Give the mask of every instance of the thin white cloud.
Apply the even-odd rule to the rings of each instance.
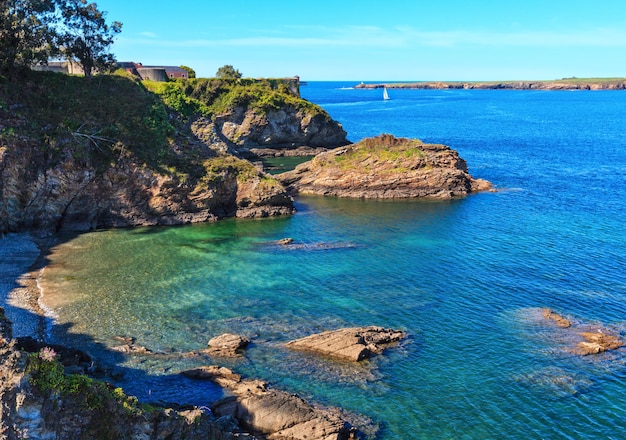
[[[320,47],[369,48],[449,47],[570,47],[626,47],[626,29],[595,29],[580,31],[559,32],[555,31],[525,31],[503,32],[479,31],[424,31],[408,27],[398,27],[391,29],[369,26],[349,26],[340,29],[321,27],[290,27],[285,29],[281,36],[277,36],[275,31],[264,35],[227,39],[207,39],[171,40],[156,38],[156,34],[147,32],[141,34],[144,38],[135,39],[122,37],[118,40],[125,44],[147,45],[151,46],[211,48],[218,47],[288,47],[313,48]]]
[[[158,38],[158,36],[156,33],[148,31],[143,31],[145,32],[141,32],[138,34],[142,37],[154,39]]]
[[[571,48],[578,47],[626,47],[626,31],[622,29],[597,29],[581,31],[560,32],[552,31],[532,31],[498,32],[454,31],[430,32],[422,32],[411,29],[403,28],[401,30],[410,45],[445,47],[465,47],[469,46],[498,47],[567,47]]]

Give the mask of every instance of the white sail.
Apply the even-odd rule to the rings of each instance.
[[[383,92],[383,98],[384,100],[388,100],[390,99],[387,91],[386,87],[384,87]]]

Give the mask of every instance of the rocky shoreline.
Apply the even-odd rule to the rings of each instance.
[[[13,334],[20,336],[28,336],[39,339],[44,337],[46,322],[45,312],[39,302],[40,292],[37,280],[44,264],[42,246],[45,246],[44,240],[39,240],[26,233],[19,234],[13,233],[0,238],[0,307],[4,307],[6,316],[12,323]]]
[[[438,81],[430,81],[403,83],[379,83],[369,84],[361,83],[355,86],[356,89],[377,89],[381,88],[396,89],[414,89],[437,90],[447,89],[484,90],[504,89],[517,90],[626,90],[626,79],[621,78],[613,80],[594,81],[590,80],[578,80],[571,78],[567,78],[562,80],[540,81],[517,81],[495,82],[470,82],[454,81],[450,82]]]
[[[26,429],[30,439],[119,438],[176,438],[228,440],[235,438],[342,440],[359,438],[359,426],[352,426],[339,408],[319,408],[256,379],[248,379],[210,364],[185,375],[222,385],[228,397],[213,403],[211,410],[196,408],[144,408],[134,399],[91,377],[97,372],[101,378],[108,375],[90,355],[66,347],[45,345],[48,320],[38,281],[47,261],[46,257],[59,232],[135,226],[168,225],[213,221],[226,217],[263,217],[293,214],[294,206],[289,189],[305,193],[302,167],[295,177],[276,178],[264,173],[254,161],[275,156],[317,156],[316,160],[337,159],[347,171],[350,153],[361,154],[347,140],[345,130],[319,107],[299,101],[273,109],[236,105],[210,119],[200,115],[182,115],[152,98],[135,110],[139,114],[152,107],[161,111],[143,116],[161,130],[133,139],[134,126],[123,127],[128,133],[116,142],[63,126],[43,148],[35,131],[27,131],[39,95],[24,94],[12,104],[19,112],[0,112],[0,126],[11,126],[16,134],[0,151],[0,232],[12,232],[0,242],[0,317],[0,377],[4,378],[0,387],[0,437],[6,430],[8,439],[23,438]],[[385,135],[364,141],[365,146],[382,143],[383,150],[369,159],[383,167],[354,168],[351,188],[343,188],[339,180],[325,186],[321,194],[354,197],[383,198],[414,197],[450,198],[489,188],[491,184],[469,176],[465,162],[450,147],[429,145]],[[290,348],[322,356],[323,362],[358,362],[383,351],[407,336],[404,332],[372,326],[334,330],[285,344]],[[229,334],[213,338],[201,353],[215,357],[242,356],[249,339]],[[142,90],[118,78],[105,77],[105,81],[119,94],[105,103],[127,100],[136,103],[147,99]],[[135,344],[133,336],[123,336],[114,350],[126,356],[165,356]],[[42,131],[56,124],[47,120],[65,112],[67,118],[74,118],[77,108],[61,108],[52,115],[38,115]],[[280,242],[281,248],[296,249],[304,245]],[[66,86],[79,92],[85,87],[77,82]],[[160,135],[173,133],[158,149]],[[14,231],[38,232],[43,239]],[[69,91],[59,89],[43,100]],[[104,113],[115,116],[118,105]],[[167,353],[172,356],[195,355],[191,353]],[[115,121],[134,119],[124,115]]]
[[[40,294],[37,277],[44,264],[50,239],[42,240],[26,234],[10,234],[0,239],[0,261],[14,260],[15,264],[0,264],[2,303],[7,312],[0,306],[0,402],[3,408],[0,414],[0,426],[6,439],[17,439],[27,433],[29,439],[74,439],[87,434],[99,438],[96,432],[104,428],[110,432],[104,438],[136,438],[140,439],[177,438],[220,440],[243,439],[345,440],[363,438],[361,428],[371,433],[375,426],[357,426],[347,420],[367,420],[359,415],[348,416],[339,408],[318,407],[297,396],[271,387],[262,380],[244,378],[234,371],[215,365],[208,365],[180,373],[184,376],[198,380],[208,380],[222,387],[227,396],[214,402],[210,409],[182,405],[166,408],[145,407],[132,396],[125,396],[121,390],[103,396],[100,382],[92,382],[91,375],[107,378],[106,373],[91,356],[76,349],[45,343],[45,313],[39,302]],[[307,340],[327,340],[328,334],[334,335],[338,357],[356,362],[397,343],[407,336],[404,332],[378,327],[363,327],[311,335]],[[40,388],[40,374],[32,369],[33,362],[51,368],[42,357],[50,353],[63,365],[66,380],[90,384],[76,394],[68,395],[64,389],[50,393]],[[250,339],[232,334],[224,334],[211,339],[205,352],[214,358],[243,356]],[[164,356],[145,347],[135,346],[133,338],[124,338],[115,350],[133,356]],[[330,353],[300,345],[301,339],[285,344],[296,349],[334,356]],[[94,398],[102,400],[97,409],[85,406],[85,401]],[[348,358],[343,355],[347,350],[359,355]],[[180,357],[194,354],[179,353]]]

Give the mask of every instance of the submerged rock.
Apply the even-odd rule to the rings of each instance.
[[[116,336],[114,339],[120,342],[122,344],[115,346],[111,347],[111,349],[122,353],[131,354],[144,355],[155,354],[155,352],[147,347],[136,344],[136,338],[132,337]]]
[[[373,326],[365,327],[345,328],[337,330],[324,332],[288,342],[286,346],[290,348],[309,351],[322,354],[341,359],[352,361],[358,361],[369,358],[373,354],[379,354],[383,352],[385,348],[392,344],[397,343],[408,335],[402,331]]]
[[[543,314],[544,318],[551,320],[558,326],[564,328],[568,328],[572,325],[570,320],[556,313],[547,307],[546,309],[543,309]]]
[[[595,324],[575,323],[547,308],[542,310],[542,316],[547,320],[553,322],[565,332],[562,336],[570,346],[568,351],[578,355],[584,356],[602,353],[606,351],[615,350],[625,346],[626,344],[621,338],[612,331],[600,325]]]

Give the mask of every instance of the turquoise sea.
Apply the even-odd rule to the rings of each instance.
[[[540,309],[547,306],[581,324],[600,324],[626,338],[626,94],[620,91],[390,90],[391,100],[382,101],[382,90],[354,90],[351,83],[311,82],[301,90],[302,96],[324,107],[348,131],[350,140],[386,133],[452,146],[467,161],[472,175],[492,181],[499,190],[452,201],[370,201],[309,197],[297,198],[297,214],[288,218],[223,221],[215,224],[93,232],[69,238],[54,249],[42,277],[43,300],[57,316],[57,325],[49,331],[52,340],[80,345],[125,375],[118,383],[141,399],[206,405],[222,391],[206,383],[182,379],[177,373],[197,365],[219,363],[320,404],[338,406],[379,426],[368,431],[375,439],[619,439],[626,437],[626,348],[585,358],[571,354],[568,335],[542,319]],[[315,332],[357,325],[379,325],[407,330],[408,340],[371,361],[352,365],[284,349],[283,342]],[[254,340],[243,359],[229,361],[179,354],[203,348],[211,337],[226,331],[243,333]],[[139,344],[163,353],[154,357],[124,356],[110,349],[119,343],[114,336],[133,336]],[[291,236],[299,246],[292,250],[275,245],[273,241]]]

